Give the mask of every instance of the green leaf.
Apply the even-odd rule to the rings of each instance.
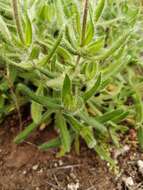
[[[61,112],[57,112],[56,117],[56,125],[58,129],[59,127],[61,137],[61,141],[62,145],[63,148],[65,153],[70,151],[71,145],[71,138],[69,130],[68,130],[66,122]]]
[[[95,12],[95,22],[97,22],[101,16],[105,5],[105,1],[107,0],[98,0],[98,1]]]
[[[72,86],[71,81],[67,74],[66,73],[65,78],[63,83],[62,94],[62,101],[65,107],[70,110],[74,107],[75,107],[75,103],[74,99],[72,95]]]
[[[104,51],[106,52],[101,53],[103,54],[99,56],[98,59],[100,60],[104,60],[108,58],[114,54],[116,50],[117,51],[121,46],[124,46],[127,42],[128,41],[131,34],[131,31],[127,31],[129,32],[125,32],[119,39],[115,41],[111,47],[108,49]]]
[[[96,77],[96,75],[98,72],[98,63],[96,62],[87,62],[89,63],[84,63],[86,64],[85,69],[85,76],[86,76],[88,80],[90,80]]]
[[[38,126],[47,121],[53,112],[53,111],[50,110],[50,111],[45,112],[42,116],[38,123],[34,123],[34,122],[29,125],[19,134],[18,134],[14,140],[14,143],[18,144],[22,142],[27,138],[30,136],[30,135]]]
[[[39,126],[37,124],[33,123],[32,123],[26,127],[24,131],[23,131],[19,134],[18,134],[14,140],[14,143],[19,144],[23,142],[26,138],[29,138],[27,137],[31,135],[30,134]]]
[[[31,108],[31,112],[32,118],[35,123],[38,123],[41,119],[42,115],[43,107],[42,105],[34,101],[32,101]],[[37,96],[42,95],[43,95],[43,90],[44,90],[42,86],[43,85],[40,85],[37,90],[36,93]]]
[[[101,146],[97,145],[96,144],[95,151],[97,152],[101,159],[106,161],[110,163],[111,165],[111,166],[115,167],[116,163],[115,162],[111,157],[109,154],[110,153],[106,150],[100,145]]]
[[[39,66],[43,66],[46,65],[53,56],[55,53],[61,42],[63,37],[63,31],[61,31],[59,35],[52,48],[47,56],[45,56],[39,64]]]
[[[28,13],[26,13],[25,16],[25,42],[26,46],[30,46],[32,42],[32,24],[28,15]]]
[[[94,41],[93,41],[86,46],[85,45],[85,50],[87,53],[87,55],[92,54],[90,55],[94,55],[101,50],[104,46],[105,38],[103,37],[99,37],[101,38],[98,38]]]
[[[112,120],[113,122],[118,123],[125,119],[129,114],[129,113],[130,112],[126,111],[124,112],[118,116],[114,118],[112,118]]]
[[[77,114],[79,115],[78,116],[86,123],[90,126],[92,126],[94,128],[103,135],[107,135],[108,131],[105,125],[104,127],[104,124],[102,124],[94,118],[89,116],[86,114],[82,112],[81,112]]]
[[[114,129],[110,128],[109,130],[110,134],[111,137],[113,142],[118,149],[120,146],[119,140],[120,140],[118,136],[118,135]]]
[[[94,96],[100,86],[101,82],[101,74],[100,74],[97,79],[95,83],[91,88],[92,89],[90,89],[83,94],[82,97],[84,100],[84,101],[88,101],[92,96]]]
[[[10,41],[11,41],[11,34],[7,26],[7,25],[3,19],[1,15],[0,16],[0,33],[2,33],[2,34],[5,39],[5,40]]]
[[[49,141],[44,143],[37,147],[41,150],[45,150],[43,151],[48,150],[51,148],[56,148],[60,146],[61,144],[61,140],[58,136],[57,138],[50,140]]]
[[[120,117],[120,114],[121,116],[124,111],[121,109],[116,109],[118,110],[114,110],[106,113],[101,116],[96,117],[97,120],[102,123],[105,123],[109,121],[112,121],[117,118]]]
[[[134,97],[135,102],[136,116],[136,120],[138,123],[142,123],[143,119],[143,109],[142,98],[140,94],[138,94],[140,93],[136,91],[136,93]]]
[[[143,150],[143,126],[142,125],[138,128],[137,135],[139,144],[142,150]]]
[[[29,59],[32,60],[37,59],[38,58],[40,53],[40,49],[39,46],[35,45],[31,47],[33,48],[32,49],[30,53]]]
[[[89,44],[92,40],[94,36],[94,23],[93,22],[91,12],[90,15],[90,21],[87,26],[87,29],[85,37],[83,44],[85,45]]]
[[[19,91],[23,94],[27,96],[29,99],[34,101],[44,106],[45,107],[56,109],[62,108],[61,107],[61,105],[57,104],[53,98],[51,98],[44,96],[38,96],[31,90],[25,85],[21,84],[18,84],[17,89]]]
[[[81,124],[78,120],[73,117],[69,115],[66,115],[66,119],[68,120],[70,125],[71,125],[73,129],[77,134],[81,135],[81,136],[85,141],[88,147],[90,148],[94,148],[96,144],[96,139],[95,141],[94,134],[92,128],[88,126],[89,127],[82,125],[84,124]]]

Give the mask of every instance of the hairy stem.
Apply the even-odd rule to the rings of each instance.
[[[21,116],[19,101],[15,92],[13,83],[9,75],[9,69],[10,69],[8,65],[7,70],[7,76],[5,76],[7,80],[9,85],[10,91],[12,95],[13,100],[15,104],[18,116],[19,120],[19,126],[21,132],[22,129],[22,125],[23,127],[22,120],[22,114]]]
[[[16,25],[17,31],[18,34],[20,39],[22,42],[23,44],[24,42],[24,38],[22,26],[20,15],[19,7],[18,2],[18,0],[12,0],[12,3],[13,13]]]
[[[82,28],[82,34],[81,41],[81,45],[82,47],[84,42],[86,30],[87,20],[88,10],[89,0],[84,0],[84,10],[83,15]]]

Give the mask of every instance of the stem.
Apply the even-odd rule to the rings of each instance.
[[[22,130],[23,125],[22,120],[22,116],[20,110],[19,101],[16,95],[14,88],[13,83],[9,75],[9,65],[7,68],[7,76],[5,76],[8,82],[9,86],[12,96],[13,100],[15,104],[18,116],[19,120],[19,126],[21,132]]]
[[[88,12],[88,8],[89,0],[84,0],[84,7],[83,18],[82,27],[82,31],[81,44],[81,48],[84,44],[84,42],[86,30],[87,18]]]
[[[13,13],[16,25],[17,31],[17,32],[22,43],[24,43],[24,37],[23,33],[21,20],[20,15],[18,3],[18,0],[12,0],[12,3]]]

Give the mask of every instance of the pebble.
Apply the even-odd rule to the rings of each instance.
[[[37,165],[35,165],[31,168],[35,171],[37,170],[39,166]]]
[[[63,161],[61,160],[59,160],[59,166],[63,166]]]
[[[27,174],[27,171],[25,169],[22,174],[25,175]]]
[[[56,163],[54,163],[54,167],[58,167],[58,164]]]
[[[143,161],[142,160],[138,160],[137,163],[138,169],[140,173],[140,175],[141,173],[143,177]]]
[[[40,174],[43,173],[43,169],[41,169],[37,172]]]
[[[123,155],[127,153],[130,149],[131,148],[127,145],[126,145],[121,149],[116,150],[114,154],[114,158],[116,159],[121,155]]]
[[[124,176],[123,180],[127,188],[128,186],[128,188],[134,185],[134,182],[132,177],[129,177],[125,178]]]
[[[72,183],[67,185],[67,190],[78,190],[79,188],[79,182],[75,183]]]

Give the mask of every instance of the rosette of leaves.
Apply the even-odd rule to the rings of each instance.
[[[118,132],[125,132],[128,128],[122,124],[122,121],[129,117],[135,117],[135,108],[131,105],[126,104],[127,99],[137,93],[130,88],[129,81],[128,69],[133,60],[137,59],[140,50],[136,48],[136,54],[132,44],[139,41],[137,27],[141,13],[139,3],[134,1],[124,1],[106,0],[90,1],[86,0],[82,1],[72,0],[47,1],[43,0],[39,1],[24,1],[24,3],[13,0],[11,8],[9,8],[13,15],[13,19],[9,21],[2,15],[5,31],[3,33],[1,57],[1,65],[11,73],[11,66],[16,72],[15,79],[13,83],[16,93],[20,94],[27,101],[31,101],[31,115],[33,120],[31,124],[24,129],[14,140],[15,143],[22,143],[35,130],[43,124],[48,124],[54,120],[54,127],[60,136],[39,146],[40,149],[45,150],[54,147],[60,147],[60,156],[70,151],[72,145],[74,142],[77,152],[79,151],[79,139],[82,138],[89,148],[93,149],[104,159],[114,165],[114,161],[110,157],[109,151],[111,140],[118,147],[120,146]]]

